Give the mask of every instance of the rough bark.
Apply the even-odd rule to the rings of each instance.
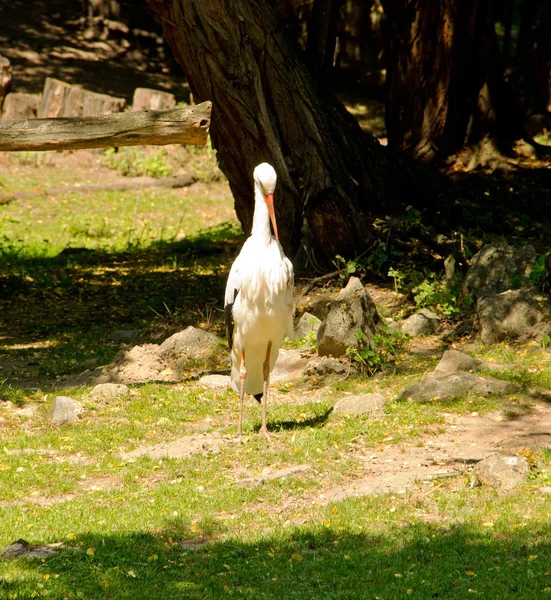
[[[520,28],[517,49],[517,57],[520,65],[524,102],[524,108],[526,112],[544,113],[551,110],[551,3],[547,0],[524,0],[521,6],[520,15]]]
[[[386,0],[383,4],[392,24],[389,33],[388,90],[386,120],[389,144],[427,162],[470,149],[492,148],[499,151],[505,150],[510,142],[522,136],[522,119],[515,109],[504,80],[492,11],[492,0],[472,0],[467,11],[462,0],[444,0],[440,2],[425,0]],[[481,151],[476,158],[482,162],[490,159],[491,151],[486,158]]]
[[[163,145],[175,143],[198,145],[205,145],[207,138],[211,105],[207,102],[193,107],[181,107],[163,111],[131,112],[92,117],[20,120],[0,120],[0,151],[47,150],[69,150],[144,145]]]
[[[386,193],[385,175],[390,179],[391,163],[386,152],[374,138],[363,133],[355,120],[327,89],[321,90],[301,59],[295,42],[289,39],[285,26],[279,22],[274,6],[267,0],[236,0],[232,2],[193,0],[147,0],[161,19],[165,35],[176,58],[185,72],[195,98],[212,100],[214,106],[210,133],[222,170],[228,178],[235,200],[236,212],[246,231],[250,230],[253,209],[252,194],[252,171],[258,163],[265,160],[273,164],[279,176],[276,198],[276,209],[282,242],[287,252],[294,255],[300,245],[303,217],[307,222],[313,245],[330,261],[337,253],[348,255],[358,254],[368,246],[373,237],[369,226],[368,211],[388,210],[396,197]]]

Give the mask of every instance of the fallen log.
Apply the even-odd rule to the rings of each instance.
[[[91,184],[80,184],[72,186],[59,188],[38,188],[9,193],[4,196],[0,196],[0,205],[8,204],[14,201],[26,198],[45,196],[56,196],[73,192],[86,193],[100,191],[122,191],[163,187],[175,189],[189,186],[196,182],[195,177],[190,174],[181,174],[183,175],[158,178],[153,178],[144,176],[138,177],[128,178],[111,182]]]
[[[192,145],[204,145],[207,139],[208,129],[210,124],[211,102],[205,102],[194,106],[185,106],[159,111],[127,112],[91,117],[56,118],[23,120],[0,120],[0,151],[25,151],[70,150],[145,145],[187,144]]]

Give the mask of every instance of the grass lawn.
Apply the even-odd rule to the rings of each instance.
[[[234,392],[209,390],[191,379],[174,384],[135,385],[126,398],[91,398],[89,385],[61,390],[62,379],[83,370],[83,360],[107,364],[120,348],[109,337],[117,329],[138,329],[138,343],[158,342],[192,323],[223,334],[222,296],[227,272],[243,238],[233,218],[232,200],[223,181],[176,191],[103,192],[87,195],[76,192],[20,200],[1,206],[0,305],[0,440],[0,550],[20,538],[34,545],[62,544],[61,550],[43,558],[0,559],[0,599],[130,599],[213,598],[458,599],[480,597],[494,600],[551,598],[551,493],[551,451],[526,451],[532,468],[527,481],[511,493],[499,493],[488,485],[473,486],[468,469],[452,477],[423,481],[407,491],[332,500],[329,492],[350,486],[367,475],[370,457],[391,449],[404,455],[450,429],[454,417],[503,411],[505,400],[536,404],[531,389],[546,393],[551,387],[551,362],[546,348],[470,347],[473,355],[515,365],[512,371],[498,375],[522,386],[515,398],[464,398],[456,402],[418,404],[394,401],[400,391],[434,367],[436,358],[404,355],[402,364],[387,374],[319,384],[307,380],[275,388],[267,424],[273,432],[271,444],[256,434],[261,420],[257,403],[247,400],[244,441],[235,440],[238,402]],[[345,393],[380,391],[388,400],[382,418],[339,417],[330,413],[336,399]],[[58,176],[55,186],[75,180],[74,171],[17,163],[22,183],[1,174],[4,192],[27,189]],[[131,455],[134,450],[185,438],[217,442],[181,459]],[[68,395],[84,404],[83,416],[74,425],[52,426],[48,415],[54,396]],[[262,478],[262,474],[302,467],[286,477]]]

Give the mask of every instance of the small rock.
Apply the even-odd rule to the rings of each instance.
[[[94,396],[119,397],[128,394],[130,391],[127,385],[124,384],[110,383],[97,384],[91,391],[89,395]]]
[[[308,362],[308,358],[303,356],[301,350],[297,349],[280,349],[277,361],[270,375],[270,382],[280,382],[290,380],[302,375]]]
[[[183,331],[177,333],[168,338],[159,346],[158,351],[159,356],[165,359],[170,357],[203,358],[210,355],[220,344],[220,340],[216,335],[201,329],[190,326]]]
[[[362,331],[369,341],[373,335],[379,331],[381,319],[373,302],[359,279],[355,277],[351,277],[346,287],[340,291],[336,299],[330,303],[328,314],[320,326],[317,336],[318,354],[324,356],[340,357],[346,354],[347,348],[356,346],[358,342],[357,334]]]
[[[394,333],[400,330],[400,326],[399,325],[394,319],[390,317],[386,317],[385,319],[386,325],[390,334]]]
[[[383,414],[383,410],[386,399],[381,393],[367,393],[362,395],[348,396],[344,397],[338,400],[333,409],[333,413],[337,414],[356,415],[363,415],[367,414],[373,416],[379,416]]]
[[[121,343],[126,343],[135,339],[139,334],[139,330],[116,330],[109,335],[109,339],[114,342]]]
[[[525,481],[530,470],[529,462],[523,457],[495,455],[487,458],[479,462],[475,469],[478,474],[490,484],[502,490],[512,490],[524,481]]]
[[[450,349],[445,352],[442,358],[434,370],[428,377],[442,377],[459,372],[464,372],[486,370],[502,371],[512,368],[508,365],[500,365],[471,357],[455,349]]]
[[[412,400],[416,402],[424,402],[432,400],[444,400],[456,398],[471,393],[475,393],[479,395],[486,396],[497,394],[508,393],[515,387],[510,384],[491,377],[480,376],[469,373],[459,372],[446,376],[433,378],[411,385],[402,392],[398,398],[400,400]]]
[[[66,548],[63,543],[53,543],[45,545],[32,545],[23,539],[19,539],[7,546],[0,552],[0,558],[7,559],[12,559],[24,556],[30,558],[36,558],[40,559],[49,557]]]
[[[199,379],[199,383],[207,386],[213,388],[226,388],[230,386],[231,382],[231,377],[227,375],[213,374],[211,375],[205,375]]]
[[[314,376],[343,375],[356,371],[356,368],[347,361],[337,359],[328,357],[315,357],[308,362],[304,371],[306,375]]]
[[[57,396],[54,400],[50,413],[51,422],[55,424],[71,423],[76,421],[79,415],[83,410],[83,406],[78,402],[69,397],[61,396]]]
[[[312,331],[317,334],[321,324],[321,320],[309,312],[305,312],[301,317],[297,324],[295,331],[295,338],[302,338],[306,337],[308,333]]]
[[[551,495],[551,486],[543,486],[539,488],[539,492],[543,495]]]
[[[439,319],[437,315],[428,309],[424,309],[413,315],[412,315],[403,322],[401,328],[403,332],[413,336],[421,336],[430,335],[436,332],[439,326]]]

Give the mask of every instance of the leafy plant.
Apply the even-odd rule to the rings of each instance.
[[[347,355],[354,361],[366,369],[369,373],[373,373],[394,363],[398,360],[401,352],[409,340],[409,335],[402,333],[399,329],[391,332],[385,324],[381,333],[375,334],[370,338],[362,331],[357,332],[357,345],[347,349]]]
[[[149,154],[137,150],[133,148],[125,148],[118,151],[113,148],[105,149],[101,161],[103,165],[109,168],[117,170],[124,176],[141,176],[146,175],[150,177],[157,178],[170,176],[173,172],[173,168],[167,160],[167,154],[166,150],[159,150]]]

